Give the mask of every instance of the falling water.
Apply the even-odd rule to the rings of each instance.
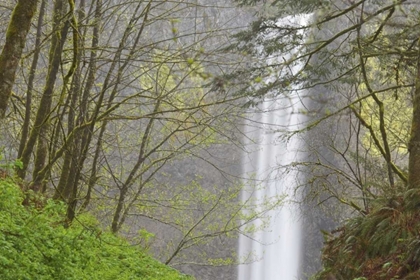
[[[265,217],[269,217],[269,225],[264,225],[261,219],[255,221],[254,225],[258,227],[263,226],[263,230],[253,234],[240,236],[238,255],[243,258],[251,255],[252,259],[241,259],[246,263],[239,266],[238,273],[238,280],[295,280],[300,279],[301,231],[298,206],[292,202],[299,199],[294,192],[296,185],[296,172],[275,172],[281,166],[285,166],[298,160],[300,143],[297,138],[293,138],[287,142],[279,140],[279,135],[274,130],[290,128],[295,130],[301,122],[297,113],[303,108],[299,98],[296,94],[286,99],[268,100],[262,103],[258,111],[249,122],[245,132],[248,138],[249,144],[254,150],[247,155],[243,165],[243,169],[247,177],[248,188],[243,191],[243,200],[253,199],[260,202],[267,198],[272,198],[278,196],[286,197],[281,206],[266,212]],[[295,19],[301,24],[306,22],[308,16],[303,16]],[[255,124],[263,124],[262,127]]]
[[[239,256],[245,256],[251,254],[254,259],[250,264],[241,265],[238,272],[238,280],[294,280],[299,278],[300,238],[300,231],[299,214],[297,206],[292,203],[294,199],[295,173],[279,174],[272,171],[281,166],[286,165],[297,160],[298,141],[284,142],[278,140],[278,136],[270,131],[272,126],[294,126],[298,123],[297,115],[292,114],[293,106],[279,111],[275,109],[279,107],[279,101],[266,101],[262,106],[265,110],[261,113],[256,114],[253,121],[262,122],[266,124],[264,128],[255,128],[250,124],[247,132],[250,139],[258,145],[258,149],[248,155],[247,160],[244,164],[244,171],[254,183],[243,194],[243,199],[248,200],[251,195],[256,202],[261,202],[267,198],[286,196],[282,207],[271,210],[266,213],[264,217],[269,217],[269,224],[264,226],[263,230],[251,236],[241,236],[239,242]],[[257,227],[262,226],[262,221],[258,220],[254,223]]]

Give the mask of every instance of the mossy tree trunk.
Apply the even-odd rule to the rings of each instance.
[[[28,80],[28,84],[26,93],[24,122],[22,126],[22,130],[20,140],[20,144],[17,157],[20,158],[23,152],[28,135],[30,127],[31,118],[32,98],[34,87],[35,75],[37,68],[38,62],[41,52],[41,44],[45,13],[47,0],[42,0],[39,12],[36,36],[34,48],[34,54],[29,74]]]
[[[410,139],[409,144],[409,178],[408,182],[410,188],[416,188],[420,187],[420,52],[417,58],[417,75],[415,83],[415,87],[413,97],[413,111],[411,131]],[[420,38],[418,44],[420,47]]]
[[[65,1],[61,0],[55,2],[54,9],[54,15],[53,30],[55,31],[52,37],[49,55],[49,64],[46,84],[40,101],[34,122],[34,124],[24,148],[21,157],[23,168],[17,171],[18,176],[23,179],[25,178],[28,165],[33,151],[36,146],[37,141],[44,141],[47,139],[38,137],[42,134],[42,132],[47,130],[46,126],[48,125],[54,93],[54,88],[61,61],[61,55],[70,25],[68,21],[63,24],[63,18],[66,12],[66,8]],[[35,167],[34,174],[37,174],[42,168],[47,156],[43,147],[44,143],[38,143],[36,150],[37,151],[38,163]],[[35,178],[35,180],[42,180],[42,178]]]
[[[27,35],[30,28],[31,21],[36,11],[38,0],[19,0],[16,5],[12,14],[7,31],[5,44],[0,55],[0,118],[4,117],[12,91],[15,79],[15,74],[19,64],[25,44]]]

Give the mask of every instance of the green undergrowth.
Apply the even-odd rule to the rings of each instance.
[[[112,280],[137,279],[147,280],[152,279],[161,280],[192,279],[150,257],[142,248],[130,245],[127,241],[108,232],[102,232],[96,219],[88,215],[80,215],[76,221],[68,228],[63,227],[63,219],[65,212],[64,205],[51,200],[39,201],[28,206],[22,206],[24,195],[18,186],[10,179],[0,179],[0,279],[4,280],[29,279],[67,279],[108,279]]]
[[[403,194],[389,199],[377,200],[375,208],[366,215],[349,219],[344,226],[338,229],[327,236],[323,254],[323,270],[314,278],[318,280],[326,279],[343,280],[367,280],[420,279],[420,192],[416,190],[410,190]]]

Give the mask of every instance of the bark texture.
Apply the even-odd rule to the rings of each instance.
[[[70,25],[67,20],[62,27],[62,20],[65,14],[66,7],[64,0],[55,1],[54,12],[54,17],[53,30],[56,30],[52,37],[49,55],[49,65],[45,88],[44,88],[35,118],[33,127],[30,133],[22,153],[21,158],[24,167],[17,172],[18,176],[23,179],[25,178],[28,165],[30,161],[30,158],[35,147],[39,136],[40,136],[42,127],[48,124],[49,116],[51,112],[51,108],[53,100],[55,83],[59,70],[61,59],[61,55]],[[40,162],[45,162],[46,155],[44,154],[37,153],[39,165],[44,165]],[[45,151],[42,149],[38,149],[38,151]]]
[[[38,0],[19,0],[16,5],[12,14],[6,34],[6,41],[1,54],[0,55],[0,118],[4,117],[12,91],[13,86],[14,84],[16,71],[18,67],[26,41],[26,37],[30,28],[31,21],[36,11]]]
[[[409,144],[409,178],[408,182],[410,188],[416,188],[420,187],[420,53],[417,59],[417,74],[414,93],[413,100],[413,113],[411,130],[411,134]],[[420,47],[420,38],[418,44]]]

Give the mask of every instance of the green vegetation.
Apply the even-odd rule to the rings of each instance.
[[[10,179],[1,179],[0,187],[0,279],[143,279],[192,279],[192,278],[162,264],[148,255],[144,249],[130,245],[127,241],[108,232],[102,232],[96,219],[86,214],[79,215],[67,229],[64,221],[66,206],[62,203],[45,199],[32,193],[26,194],[30,196],[27,207],[22,204],[25,196],[17,184]]]
[[[382,279],[420,279],[420,241],[418,233],[420,232],[420,215],[418,210],[418,191],[411,190],[386,201],[377,201],[378,206],[370,213],[365,216],[361,216],[350,219],[340,228],[330,234],[326,233],[326,245],[323,251],[323,259],[324,269],[314,279],[367,279],[371,280]],[[417,201],[412,205],[411,201]]]

